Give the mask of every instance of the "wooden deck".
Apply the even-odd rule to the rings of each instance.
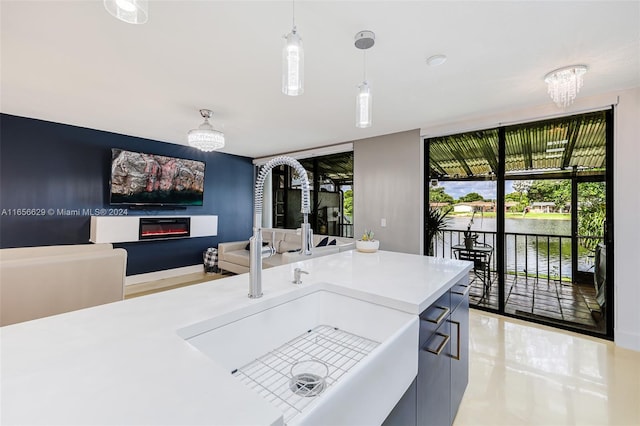
[[[510,275],[505,275],[505,312],[527,319],[532,319],[547,322],[551,325],[557,325],[582,329],[605,334],[605,323],[600,307],[595,299],[595,289],[593,285],[587,285],[543,279]],[[470,276],[470,305],[498,310],[498,277],[496,273],[492,273],[492,284],[487,295],[483,295],[482,281],[471,271]]]

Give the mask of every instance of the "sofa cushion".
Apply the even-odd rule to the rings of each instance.
[[[227,252],[225,255],[225,261],[249,268],[250,260],[249,252],[245,250],[234,250],[236,251]],[[262,259],[263,268],[278,266],[283,263],[281,255],[277,254],[270,257]]]
[[[283,259],[282,255],[278,254],[276,254],[268,258],[264,258],[262,262],[264,268],[279,266],[283,264]]]
[[[289,242],[300,242],[301,240],[301,234],[296,230],[291,230],[292,232],[283,233],[283,237],[282,240]]]
[[[301,249],[301,245],[300,240],[296,240],[298,241],[280,241],[279,245],[278,246],[278,253],[284,253],[288,252],[292,250],[299,250]]]
[[[237,250],[225,253],[224,258],[225,261],[243,266],[249,267],[249,252],[245,250]]]
[[[271,243],[277,248],[278,243],[282,240],[285,239],[285,233],[281,232],[278,232],[267,229],[263,229],[262,232],[262,237],[263,241]]]

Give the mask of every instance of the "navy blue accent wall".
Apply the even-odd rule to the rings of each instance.
[[[253,167],[251,159],[218,152],[205,153],[190,147],[56,123],[4,114],[0,114],[0,244],[1,248],[88,243],[90,232],[90,216],[82,214],[82,209],[121,208],[109,205],[109,188],[111,148],[115,148],[198,160],[206,162],[204,201],[203,207],[188,207],[182,210],[127,210],[128,215],[218,215],[218,236],[117,244],[128,251],[127,276],[202,263],[202,251],[208,247],[215,247],[219,242],[249,239],[252,225],[253,187]],[[29,213],[46,213],[43,215],[18,215],[20,209],[38,209]]]

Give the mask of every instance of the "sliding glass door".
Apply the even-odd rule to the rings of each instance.
[[[475,307],[585,333],[613,337],[612,270],[605,265],[612,262],[612,243],[610,234],[612,198],[611,194],[612,178],[610,166],[612,147],[612,110],[585,114],[442,137],[425,139],[425,155],[429,170],[424,192],[430,204],[426,208],[426,228],[430,226],[430,218],[437,211],[445,224],[425,233],[425,254],[431,248],[436,256],[472,260],[474,265],[470,278],[472,286],[470,302]],[[480,254],[486,255],[480,263],[476,260]]]

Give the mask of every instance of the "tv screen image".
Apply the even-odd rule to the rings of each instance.
[[[203,206],[205,163],[200,161],[136,152],[113,148],[112,153],[110,193],[110,204],[147,205]]]

